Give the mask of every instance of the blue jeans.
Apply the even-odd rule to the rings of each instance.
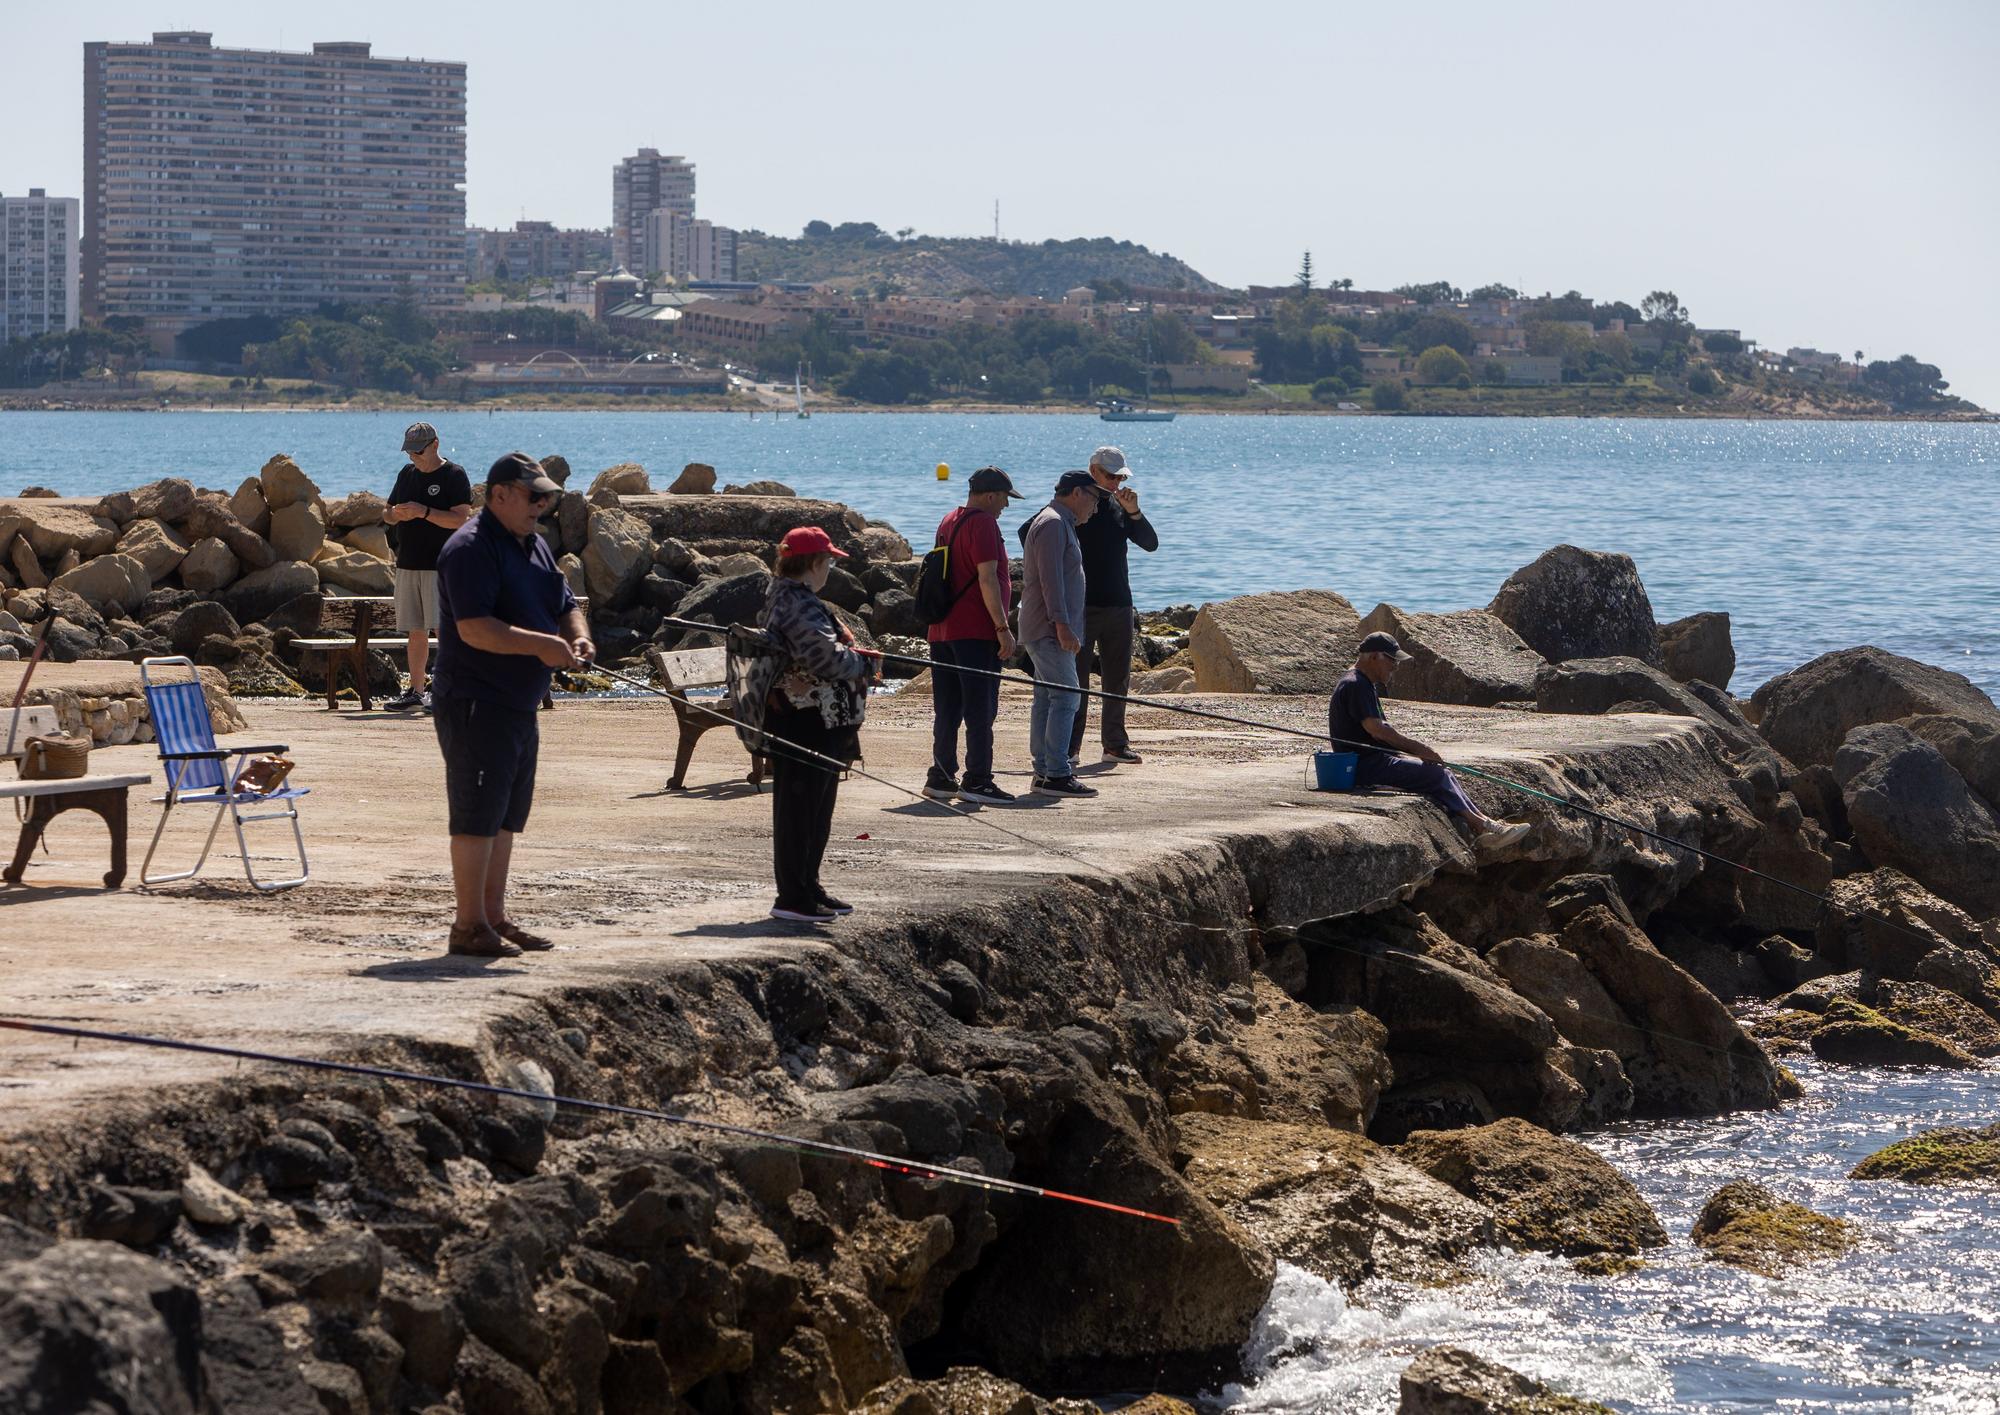
[[[1033,688],[1029,744],[1036,777],[1061,780],[1073,774],[1069,762],[1069,749],[1073,723],[1083,699],[1074,689],[1078,686],[1076,655],[1063,651],[1054,636],[1027,643],[1026,648],[1033,664],[1036,678],[1068,688],[1068,692],[1040,686]]]
[[[1481,814],[1460,787],[1454,774],[1446,767],[1384,752],[1363,752],[1357,761],[1356,782],[1357,787],[1385,787],[1423,795],[1452,815],[1472,816]]]

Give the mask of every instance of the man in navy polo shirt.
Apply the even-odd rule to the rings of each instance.
[[[506,916],[505,893],[513,839],[525,826],[533,796],[539,737],[537,713],[554,668],[575,668],[594,655],[583,613],[536,526],[560,488],[527,454],[513,451],[492,464],[485,482],[485,506],[449,537],[438,557],[439,646],[432,686],[436,729],[445,761],[451,857],[457,908],[448,951],[482,957],[506,957],[554,945],[522,928]]]

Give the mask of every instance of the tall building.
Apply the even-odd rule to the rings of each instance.
[[[580,271],[604,271],[612,265],[612,240],[608,229],[559,229],[551,222],[522,220],[511,230],[471,228],[468,233],[468,277],[475,280],[500,279],[570,278]]]
[[[663,208],[646,215],[640,266],[630,268],[649,274],[662,274],[678,279],[735,281],[737,268],[737,231]]]
[[[373,57],[368,43],[317,43],[310,53],[217,49],[206,32],[162,32],[149,43],[94,42],[84,45],[85,190],[82,265],[84,313],[95,320],[136,315],[158,339],[207,320],[309,309],[324,301],[366,303],[390,300],[406,285],[426,305],[450,304],[463,297],[466,68],[462,63]]]
[[[666,209],[691,219],[695,211],[695,165],[681,156],[663,155],[655,148],[641,148],[636,155],[622,160],[613,173],[613,256],[616,263],[636,272],[643,267],[646,217],[655,210]]]
[[[27,197],[0,197],[0,341],[74,329],[80,322],[78,247],[80,228],[80,204],[77,198],[49,198],[42,188],[31,188]]]

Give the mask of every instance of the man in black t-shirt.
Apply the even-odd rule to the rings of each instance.
[[[1388,684],[1398,664],[1409,658],[1392,635],[1376,631],[1361,639],[1355,667],[1338,681],[1329,704],[1329,735],[1334,750],[1357,753],[1356,787],[1390,787],[1426,796],[1449,814],[1466,820],[1482,847],[1497,848],[1517,843],[1531,831],[1529,823],[1509,823],[1489,817],[1470,800],[1436,750],[1391,728],[1382,709],[1378,689]]]
[[[427,683],[429,635],[438,628],[437,563],[445,542],[472,514],[470,481],[464,467],[441,458],[437,433],[428,422],[417,422],[406,430],[402,447],[411,460],[399,471],[385,515],[396,536],[395,589],[397,628],[408,635],[409,689],[384,705],[391,710],[432,709]]]

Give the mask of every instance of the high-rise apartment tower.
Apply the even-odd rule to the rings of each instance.
[[[0,197],[0,341],[74,329],[79,324],[79,201],[75,198],[49,198],[42,188],[33,188],[26,197]]]
[[[679,155],[662,155],[656,148],[641,148],[636,155],[623,159],[613,171],[613,259],[633,273],[643,274],[646,217],[663,208],[691,221],[695,213],[695,165]]]
[[[381,303],[406,288],[428,306],[461,299],[464,280],[466,66],[461,63],[374,57],[367,42],[318,43],[310,53],[217,49],[205,32],[164,32],[147,43],[94,42],[84,45],[85,188],[82,263],[84,313],[89,317],[139,316],[157,338],[214,319],[310,309],[321,302]]]

